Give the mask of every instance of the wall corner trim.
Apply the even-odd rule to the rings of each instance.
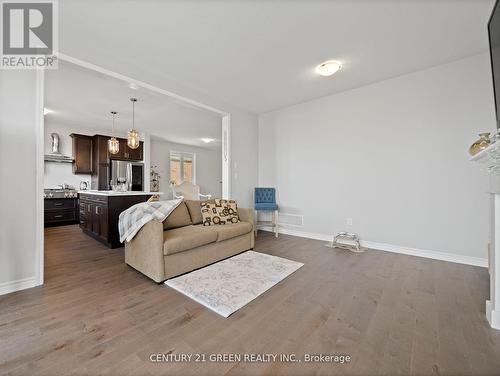
[[[488,260],[489,259],[462,255],[452,253],[420,249],[383,243],[362,240],[360,243],[364,247],[376,250],[427,258],[437,260],[457,263],[482,267],[488,267]],[[277,231],[282,234],[283,234],[325,241],[332,241],[332,235],[319,234],[281,228]],[[272,231],[272,229],[267,227],[263,227],[263,231]]]
[[[34,287],[40,285],[36,276],[27,278],[13,281],[0,283],[0,295],[2,295],[22,290]]]

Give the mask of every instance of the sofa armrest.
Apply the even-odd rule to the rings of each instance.
[[[250,223],[252,226],[252,231],[248,234],[251,238],[250,245],[250,249],[253,249],[255,241],[254,238],[255,225],[254,218],[254,211],[253,209],[243,208],[238,208],[238,213],[241,221]]]
[[[252,230],[254,226],[254,213],[253,209],[243,208],[238,208],[238,214],[240,218],[241,221],[250,223],[252,226]]]
[[[130,242],[125,242],[125,262],[129,265],[141,272],[156,282],[161,282],[164,280],[165,272],[163,248],[163,223],[153,220],[144,225]]]

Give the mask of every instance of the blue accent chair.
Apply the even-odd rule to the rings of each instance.
[[[277,224],[278,216],[278,206],[276,202],[276,192],[275,188],[265,188],[259,187],[255,188],[254,201],[255,219],[256,217],[255,230],[255,235],[257,235],[258,227],[261,226],[271,226],[276,237],[278,237],[278,228]],[[258,211],[272,211],[272,221],[258,221]]]

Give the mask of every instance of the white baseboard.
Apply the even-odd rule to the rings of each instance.
[[[8,294],[9,293],[34,287],[38,285],[36,277],[31,277],[29,278],[21,279],[19,280],[1,283],[0,284],[0,295]]]
[[[360,241],[361,245],[367,248],[390,252],[426,258],[457,263],[483,267],[488,267],[488,259],[461,255],[451,253],[420,249],[389,244],[369,241]],[[332,242],[333,235],[329,235],[313,233],[283,228],[279,228],[277,232],[284,234],[300,237]],[[272,231],[271,227],[263,227],[262,230],[267,231]]]
[[[496,310],[494,310],[490,300],[486,300],[486,316],[489,323],[492,328],[500,330],[500,311]]]

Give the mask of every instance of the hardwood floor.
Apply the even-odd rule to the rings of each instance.
[[[487,269],[377,251],[357,254],[325,247],[323,242],[282,235],[276,240],[271,234],[259,233],[255,250],[303,262],[303,267],[229,318],[225,319],[170,288],[156,284],[123,263],[123,249],[110,250],[80,232],[76,225],[46,229],[45,286],[0,296],[0,374],[19,375],[75,375],[98,374],[121,375],[251,375],[255,374],[278,375],[390,375],[403,374],[426,375],[500,375],[500,332],[490,329],[484,315],[484,302],[488,295],[488,275]],[[352,360],[347,364],[270,362],[266,363],[235,362],[219,363],[156,363],[149,360],[151,353],[172,354],[252,353],[295,354],[300,358],[305,354],[348,354]]]

